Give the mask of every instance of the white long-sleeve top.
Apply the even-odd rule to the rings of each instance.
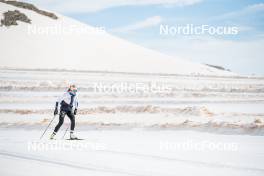
[[[69,105],[70,105],[71,101],[71,96],[72,98],[71,92],[65,92],[62,96],[57,99],[58,105],[61,106],[61,102],[63,101]],[[73,109],[77,109],[78,107],[78,97],[76,93],[73,99],[72,107]]]

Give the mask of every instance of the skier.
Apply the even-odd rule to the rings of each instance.
[[[54,139],[55,136],[58,131],[62,125],[63,124],[65,115],[67,115],[69,118],[71,122],[70,130],[70,139],[74,140],[75,139],[79,139],[74,135],[75,121],[75,116],[77,113],[78,104],[77,93],[77,89],[75,85],[70,85],[68,91],[63,94],[57,101],[55,106],[54,115],[57,115],[58,113],[58,107],[60,104],[60,108],[59,121],[53,132],[50,137],[50,139]]]

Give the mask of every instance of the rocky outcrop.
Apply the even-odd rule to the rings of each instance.
[[[57,19],[59,18],[53,13],[41,10],[36,7],[32,4],[19,1],[12,1],[0,0],[0,2],[15,6],[21,8],[34,11],[39,14],[49,17],[56,20]]]
[[[7,26],[18,25],[17,22],[17,21],[21,21],[27,23],[31,23],[31,21],[25,14],[20,12],[21,11],[16,10],[14,11],[10,11],[6,12],[2,15],[5,17],[1,20],[1,26]]]
[[[227,69],[221,66],[214,65],[206,64],[204,64],[210,67],[212,67],[220,70],[231,71],[230,69]]]

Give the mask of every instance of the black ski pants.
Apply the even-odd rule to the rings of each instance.
[[[71,128],[70,126],[71,131],[74,131],[75,125],[75,118],[74,114],[70,111],[64,112],[66,111],[61,110],[60,113],[59,117],[59,121],[56,127],[55,128],[54,132],[56,132],[56,134],[64,122],[64,118],[66,114],[69,118],[71,122]]]

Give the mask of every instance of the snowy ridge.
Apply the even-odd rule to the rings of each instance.
[[[257,82],[252,84],[257,86],[252,86],[248,83],[243,83],[243,80],[237,83],[221,82],[215,83],[215,81],[201,83],[199,86],[196,85],[197,81],[191,82],[193,81],[177,82],[175,78],[175,81],[171,82],[164,82],[174,90],[172,91],[179,91],[183,90],[188,91],[203,91],[209,93],[212,89],[215,91],[229,93],[231,89],[234,92],[260,93],[264,93],[264,88],[261,84],[258,87]],[[42,81],[23,81],[24,84],[21,84],[21,81],[16,80],[8,81],[4,80],[0,80],[0,90],[5,91],[61,91],[65,91],[65,85],[67,85],[68,81],[54,81],[50,80]],[[148,82],[146,80],[129,82],[130,81],[109,82],[105,79],[100,82],[92,80],[85,84],[75,81],[79,86],[82,91],[91,92],[95,92],[99,89],[94,86],[101,84],[110,86],[112,84],[120,84],[120,88],[122,85],[122,83],[132,84],[137,83],[147,84]],[[163,84],[163,82],[160,83]]]
[[[239,133],[257,135],[264,135],[264,113],[252,113],[246,112],[242,113],[232,112],[223,112],[211,111],[205,107],[197,106],[192,107],[172,108],[153,106],[129,106],[105,107],[96,106],[93,108],[80,110],[78,114],[78,130],[97,129],[132,129],[137,128],[163,130],[176,129],[176,130],[183,129],[187,129],[207,131],[222,133]],[[20,128],[39,128],[48,124],[52,115],[53,110],[49,109],[29,110],[23,109],[10,109],[8,110],[0,110],[0,114],[6,114],[5,117],[0,117],[0,127],[11,128],[11,127]],[[16,115],[20,115],[20,118],[15,118]]]
[[[19,70],[2,69],[0,68],[1,77],[0,82],[0,90],[7,91],[64,91],[70,82],[73,82],[78,85],[79,89],[83,92],[91,92],[95,93],[95,85],[101,84],[106,85],[113,85],[121,87],[122,83],[125,83],[134,85],[138,83],[145,85],[147,85],[151,83],[159,85],[165,85],[171,88],[170,96],[173,91],[177,95],[179,91],[204,91],[205,93],[214,92],[222,92],[231,93],[235,92],[252,93],[264,93],[264,78],[258,77],[223,77],[180,75],[157,75],[159,74],[152,75],[138,74],[95,72],[81,72],[69,71],[65,72],[61,71],[27,70]],[[136,94],[134,91],[131,95]]]
[[[215,75],[226,76],[235,75],[234,73],[220,70],[204,65],[194,63],[177,58],[173,58],[160,53],[128,42],[122,39],[113,36],[105,32],[99,31],[95,28],[61,15],[56,14],[58,19],[54,20],[36,13],[32,11],[5,4],[0,2],[0,15],[9,10],[18,10],[27,15],[33,24],[28,24],[18,21],[19,26],[0,27],[0,37],[2,41],[0,44],[0,48],[3,48],[1,55],[1,65],[6,67],[40,69],[70,69],[77,70],[100,71],[135,72],[136,73],[165,73],[193,75]],[[23,45],[15,45],[16,52],[13,52],[13,38],[23,41]],[[64,31],[73,30],[67,33],[50,31],[47,29],[54,29],[60,31]]]
[[[39,129],[47,124],[53,113],[54,103],[72,80],[78,85],[80,105],[78,116],[78,127],[84,130],[91,129],[132,129],[137,128],[163,130],[174,129],[183,129],[209,131],[223,133],[229,132],[249,134],[263,135],[264,111],[263,112],[264,96],[264,80],[261,78],[234,77],[180,76],[149,75],[125,74],[78,72],[65,72],[17,70],[0,69],[1,74],[0,79],[0,101],[1,127],[28,128],[35,128]],[[93,83],[101,83],[109,85],[123,82],[132,84],[141,83],[148,85],[151,83],[158,83],[171,88],[169,91],[161,92],[154,92],[150,91],[142,92],[95,92],[93,88]]]

